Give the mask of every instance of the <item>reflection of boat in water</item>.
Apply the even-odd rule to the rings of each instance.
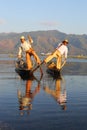
[[[33,76],[32,70],[28,70],[27,67],[27,63],[22,59],[20,59],[16,61],[15,66],[15,70],[18,74],[23,80],[32,79],[34,79],[34,74]]]

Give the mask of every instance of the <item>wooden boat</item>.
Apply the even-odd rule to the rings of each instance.
[[[53,62],[49,63],[47,66],[47,70],[45,71],[53,77],[53,78],[60,79],[61,77],[61,71],[59,71],[56,67],[55,63]]]
[[[32,71],[27,69],[27,65],[25,61],[22,59],[20,59],[16,61],[15,64],[15,70],[18,75],[24,80],[30,79],[34,79],[34,75],[33,75]]]

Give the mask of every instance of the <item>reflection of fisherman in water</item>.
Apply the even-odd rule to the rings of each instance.
[[[57,79],[55,85],[55,89],[53,89],[47,86],[44,87],[44,91],[52,96],[57,102],[61,107],[63,110],[66,110],[66,90],[64,82],[62,79]]]
[[[66,110],[66,91],[65,84],[62,83],[65,83],[60,81],[62,80],[57,80],[56,83],[56,95],[58,96],[55,97],[57,101],[60,105],[63,110]]]
[[[36,94],[39,93],[40,89],[40,84],[38,83],[37,87],[33,90],[31,90],[32,82],[34,81],[30,80],[27,80],[26,83],[26,89],[24,93],[26,94],[24,94],[19,90],[18,89],[18,94],[19,106],[20,114],[23,115],[24,114],[24,110],[26,110],[29,115],[29,110],[33,109],[32,108],[32,102]]]

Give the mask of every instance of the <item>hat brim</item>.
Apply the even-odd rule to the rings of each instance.
[[[67,42],[69,41],[63,40],[65,41],[61,41],[64,42],[69,43]]]

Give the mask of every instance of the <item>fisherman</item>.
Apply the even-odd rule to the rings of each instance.
[[[57,47],[55,51],[46,58],[44,60],[42,63],[45,63],[43,62],[47,63],[54,58],[57,58],[57,62],[56,67],[59,71],[61,68],[62,56],[63,54],[66,62],[68,51],[67,44],[68,46],[68,40],[66,39],[62,41]]]
[[[28,40],[25,40],[25,37],[23,36],[20,37],[21,45],[19,48],[18,54],[18,58],[21,58],[22,56],[22,54],[23,50],[26,54],[26,60],[28,68],[28,70],[31,70],[32,69],[32,65],[31,56],[32,56],[32,54],[35,59],[37,63],[38,64],[42,63],[41,62],[38,56],[34,50],[31,45],[33,42],[33,38],[32,40],[31,36],[28,36]]]

